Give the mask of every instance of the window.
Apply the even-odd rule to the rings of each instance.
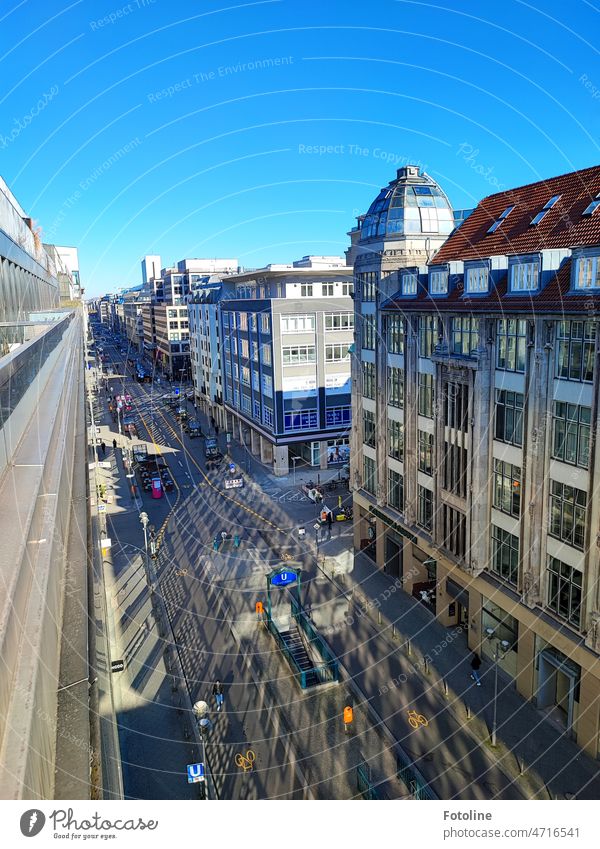
[[[263,423],[268,426],[272,428],[273,422],[273,411],[269,407],[263,406]]]
[[[311,410],[287,411],[284,412],[284,429],[287,431],[313,429],[317,427],[318,421],[316,408]]]
[[[429,276],[429,291],[431,295],[444,294],[448,293],[448,270],[438,270],[436,271],[430,271]]]
[[[233,362],[233,367],[234,377],[236,381],[239,381],[239,368],[237,362]]]
[[[240,404],[240,393],[238,388],[234,388],[234,402],[235,406],[239,408]]]
[[[354,313],[329,313],[325,315],[325,330],[329,331],[350,330],[354,328]]]
[[[433,507],[433,493],[428,489],[419,485],[418,488],[418,500],[417,523],[421,527],[428,531],[432,531]]]
[[[353,283],[344,282],[342,285],[342,296],[345,296],[349,297],[353,296],[354,292],[354,288]]]
[[[455,430],[463,431],[465,434],[468,430],[468,385],[449,381],[444,384],[444,425]]]
[[[252,341],[251,345],[252,359],[255,362],[259,362],[258,343],[254,341],[253,341]]]
[[[433,471],[433,434],[419,430],[418,433],[418,469],[428,475],[432,475]]]
[[[567,403],[555,401],[553,407],[553,429],[552,452],[553,457],[567,463],[584,468],[588,468],[589,460],[591,413],[591,408]]]
[[[283,365],[295,365],[303,363],[316,362],[316,350],[314,345],[301,345],[297,346],[286,346],[282,348],[283,361]]]
[[[388,375],[388,404],[393,407],[404,408],[404,370],[396,367],[388,367],[387,371]]]
[[[376,331],[376,318],[373,314],[362,315],[362,348],[373,350],[375,349]]]
[[[577,258],[576,267],[575,283],[574,285],[576,290],[587,290],[600,288],[600,256],[586,256]]]
[[[349,344],[329,344],[325,346],[325,358],[326,362],[350,361]]]
[[[443,544],[446,549],[457,557],[463,557],[465,553],[465,535],[466,523],[465,516],[459,511],[444,504],[442,507],[442,532]]]
[[[523,394],[510,391],[496,389],[495,428],[494,438],[500,441],[522,447],[523,425],[523,406],[524,398]]]
[[[588,382],[592,382],[595,350],[596,323],[591,321],[559,321],[557,325],[557,348],[556,377],[569,380]]]
[[[539,284],[539,263],[536,259],[535,261],[527,261],[515,263],[511,265],[510,276],[510,288],[512,292],[533,291],[537,289]]]
[[[498,219],[494,222],[488,230],[487,233],[490,234],[495,232],[501,224],[508,216],[514,208],[514,204],[506,208],[501,214]]]
[[[256,314],[252,313],[249,313],[248,316],[249,328],[254,331],[256,330]]]
[[[465,274],[465,291],[468,293],[488,293],[488,268],[485,266],[478,266],[476,267],[471,267],[466,269]]]
[[[239,316],[239,329],[242,330],[246,331],[248,328],[248,320],[247,313],[240,313]]]
[[[282,315],[280,321],[281,333],[315,332],[315,315]]]
[[[322,283],[322,297],[333,297],[335,289],[335,283]]]
[[[452,318],[452,353],[461,356],[470,356],[477,347],[479,339],[479,319],[466,316]]]
[[[519,556],[519,538],[499,527],[492,525],[492,546],[491,567],[492,571],[498,575],[504,580],[516,585],[518,580]]]
[[[313,293],[313,284],[301,284],[301,297],[312,297]]]
[[[363,380],[362,382],[363,396],[370,399],[375,399],[376,384],[375,379],[375,363],[362,362],[362,376]]]
[[[561,617],[576,627],[581,626],[582,579],[582,573],[553,557],[548,558],[548,607]]]
[[[548,212],[557,202],[561,196],[559,195],[555,195],[547,202],[539,213],[537,213],[530,223],[533,226],[538,224],[545,217]]]
[[[587,216],[592,216],[600,204],[600,192],[595,197],[582,213],[582,215]]]
[[[462,498],[466,498],[467,492],[468,468],[467,464],[468,456],[467,450],[461,445],[454,442],[450,442],[445,440],[443,444],[442,469],[442,484],[444,489],[457,495]]]
[[[399,473],[390,469],[388,472],[388,501],[389,505],[402,512],[404,508],[404,497],[403,476]]]
[[[509,515],[516,517],[520,517],[521,497],[521,467],[494,458],[494,479],[493,502],[494,507]]]
[[[402,274],[402,295],[412,295],[416,294],[417,290],[417,274],[415,273]]]
[[[551,484],[550,505],[550,524],[549,531],[550,535],[567,543],[580,550],[584,549],[586,520],[587,496],[586,492],[565,484],[552,480]]]
[[[225,369],[227,376],[231,376],[232,371],[231,367],[231,363],[229,359],[226,359],[225,364]]]
[[[261,406],[260,401],[254,400],[253,405],[253,417],[259,421],[261,420]]]
[[[258,393],[259,391],[260,393],[260,385],[259,374],[257,370],[253,370],[252,375],[252,386],[254,391]]]
[[[370,447],[375,448],[376,441],[376,437],[375,414],[370,411],[363,411],[363,442]]]
[[[395,354],[404,354],[404,321],[401,315],[391,315],[387,317],[387,345],[388,353]]]
[[[242,410],[245,412],[250,413],[251,407],[251,401],[249,397],[243,394],[242,395]]]
[[[434,376],[430,374],[419,373],[418,378],[418,414],[428,418],[433,418],[434,408]]]
[[[502,319],[497,321],[496,356],[496,368],[509,371],[520,372],[525,372],[525,361],[527,334],[527,321],[519,319]]]
[[[418,321],[418,340],[419,356],[426,358],[431,357],[434,349],[438,342],[438,319],[434,316],[419,316]]]
[[[401,462],[404,460],[404,426],[402,422],[391,419],[388,419],[388,455],[393,458]]]
[[[342,407],[330,407],[326,408],[326,427],[338,427],[348,425],[351,423],[351,406],[344,406]]]
[[[262,380],[263,394],[269,397],[273,398],[273,393],[272,376],[263,374],[262,376]]]
[[[245,359],[247,360],[249,356],[249,344],[247,339],[242,339],[241,342],[241,356]]]
[[[365,490],[374,495],[376,491],[377,483],[377,477],[375,460],[369,457],[365,456],[363,458],[363,485]]]
[[[377,272],[366,272],[361,274],[357,275],[357,282],[360,288],[361,294],[361,300],[364,302],[370,302],[375,301],[377,282]]]
[[[270,333],[270,315],[264,312],[261,316],[261,331],[264,333]]]
[[[178,314],[176,309],[169,309],[168,308],[167,313],[168,318],[177,318]]]
[[[242,367],[241,370],[241,377],[242,383],[249,386],[250,384],[250,371],[249,367]]]

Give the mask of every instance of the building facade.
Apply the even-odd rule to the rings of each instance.
[[[150,306],[153,313],[154,329],[154,341],[146,337],[147,322],[144,322],[144,314],[142,310],[142,319],[144,331],[144,343],[155,344],[154,355],[154,364],[168,379],[179,381],[189,379],[190,365],[189,319],[186,305],[163,304]]]
[[[287,475],[293,457],[316,468],[347,462],[349,455],[349,431],[351,419],[351,353],[354,325],[352,294],[352,269],[339,257],[305,257],[293,265],[274,265],[224,279],[220,308],[223,400],[234,434],[266,463],[272,463],[276,475]]]
[[[423,602],[445,626],[464,626],[470,647],[491,659],[502,639],[499,664],[521,694],[565,728],[593,756],[599,755],[600,671],[600,531],[598,425],[600,321],[600,168],[593,168],[489,196],[426,262],[408,261],[387,275],[384,269],[357,270],[357,320],[362,317],[361,360],[356,371],[356,407],[364,405],[364,414],[356,421],[353,472],[355,511],[355,546],[369,552],[379,567],[402,579],[404,590]],[[375,302],[378,335],[373,346],[365,345],[365,318]]]
[[[221,368],[221,342],[219,312],[219,304],[223,288],[221,281],[212,284],[208,283],[194,291],[188,301],[188,308],[190,327],[190,344],[191,370],[196,402],[209,418],[213,418],[219,426],[225,428],[227,423],[223,401],[222,373]]]

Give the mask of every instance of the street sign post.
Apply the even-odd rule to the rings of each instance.
[[[225,479],[225,489],[240,488],[244,487],[244,482],[243,478],[234,478],[230,479]]]

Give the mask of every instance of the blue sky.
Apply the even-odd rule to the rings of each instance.
[[[420,164],[447,192],[455,208],[469,207],[491,192],[598,163],[600,64],[592,40],[599,23],[593,5],[585,0],[490,3],[320,0],[277,0],[237,4],[232,0],[130,0],[46,0],[7,0],[0,7],[0,172],[28,213],[41,225],[44,240],[79,247],[82,282],[89,296],[140,282],[139,261],[145,253],[160,253],[164,266],[184,257],[237,257],[245,267],[288,261],[307,253],[343,254],[354,219],[405,163]]]

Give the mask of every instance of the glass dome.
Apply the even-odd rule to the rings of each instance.
[[[449,200],[439,185],[425,173],[421,174],[416,166],[408,166],[398,170],[396,179],[390,182],[389,186],[383,189],[368,210],[361,227],[361,241],[376,238],[389,238],[422,235],[449,235],[454,228],[453,212]]]

